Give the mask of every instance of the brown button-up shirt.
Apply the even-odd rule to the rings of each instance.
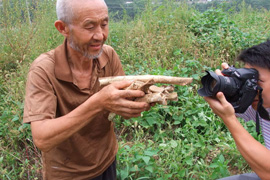
[[[90,87],[81,89],[77,86],[73,79],[67,56],[67,41],[55,49],[41,55],[32,63],[28,75],[26,87],[26,92],[23,123],[27,123],[47,119],[53,119],[64,115],[70,112],[85,101],[95,93],[100,90],[98,78],[101,77],[124,75],[121,63],[118,56],[111,46],[104,45],[102,54],[99,58],[92,61],[93,65]],[[108,116],[109,112],[102,112],[95,117],[90,123],[66,140],[48,152],[42,152],[43,166],[43,172],[44,180],[69,180],[74,179],[79,180],[90,179],[99,175],[114,161],[118,148],[117,140],[114,131],[114,127],[112,122],[108,121]]]

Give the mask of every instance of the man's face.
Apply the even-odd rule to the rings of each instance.
[[[106,40],[107,39],[109,30],[108,25],[109,18],[108,17],[108,11],[106,5],[102,1],[96,0],[88,1],[84,2],[83,0],[77,0],[79,1],[74,1],[73,5],[74,17],[73,22],[69,26],[70,32],[68,37],[67,37],[69,45],[75,50],[82,55],[90,59],[97,58],[102,52],[102,47]]]
[[[247,68],[252,68],[256,69],[259,73],[259,78],[258,85],[263,88],[262,94],[263,102],[263,106],[266,108],[270,108],[270,70],[269,70],[266,68],[259,67],[255,66],[251,66],[247,64],[247,65],[244,66]],[[252,107],[255,109],[257,109],[258,100],[258,95],[257,95],[254,100],[252,104]]]

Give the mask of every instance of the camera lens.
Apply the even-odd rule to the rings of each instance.
[[[226,97],[231,97],[235,95],[240,87],[239,84],[240,82],[234,77],[227,77],[218,75],[215,73],[211,71],[207,71],[207,75],[204,76],[201,81],[204,87],[198,90],[198,94],[202,96],[213,96],[218,92],[223,92]]]
[[[238,69],[231,67],[222,71],[223,76],[217,74],[211,71],[205,71],[208,73],[202,77],[201,82],[204,87],[198,90],[198,94],[201,96],[215,96],[217,92],[223,92],[227,101],[231,103],[234,108],[236,113],[241,113],[245,112],[248,107],[253,101],[253,100],[257,94],[258,88],[257,83],[259,75],[257,69],[247,68],[242,68]]]
[[[217,82],[215,79],[213,79],[210,86],[210,90],[213,91],[215,86],[216,86]]]
[[[201,79],[202,85],[203,83],[203,88],[199,89],[198,91],[199,95],[204,96],[212,96],[218,92],[217,90],[219,89],[220,84],[220,80],[217,74],[214,73],[210,71],[207,71],[207,75],[206,75]]]

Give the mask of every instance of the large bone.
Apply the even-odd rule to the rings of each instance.
[[[172,92],[174,91],[174,87],[172,85],[168,86],[164,86],[160,87],[153,85],[152,84],[153,81],[149,81],[140,85],[142,86],[137,88],[145,92],[145,96],[140,98],[136,98],[135,101],[139,102],[156,103],[164,105],[167,105],[167,101],[177,101],[178,99],[177,93],[176,92]],[[135,81],[135,83],[137,82],[139,81]],[[133,85],[129,86],[130,87]]]
[[[134,90],[140,90],[146,93],[144,97],[132,99],[133,100],[139,102],[156,103],[164,105],[167,105],[167,101],[176,101],[178,100],[178,96],[176,92],[172,92],[174,91],[174,87],[171,85],[183,85],[181,86],[188,84],[192,82],[192,78],[171,77],[171,76],[149,75],[140,75],[136,76],[120,76],[108,77],[100,78],[99,81],[101,86],[104,86],[116,81],[130,80],[134,80],[134,82],[128,87],[125,89]],[[171,84],[168,86],[164,86],[160,87],[153,85],[156,83],[160,83]],[[111,122],[113,120],[116,114],[114,113],[110,113],[108,118]]]
[[[182,86],[191,83],[193,79],[192,78],[180,77],[167,76],[159,75],[136,75],[134,76],[131,75],[127,76],[117,76],[105,77],[99,78],[100,85],[103,86],[104,86],[116,81],[131,80],[136,80],[146,82],[150,80],[151,80],[155,83],[171,84],[176,85],[180,85]]]

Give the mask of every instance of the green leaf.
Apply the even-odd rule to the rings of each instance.
[[[172,140],[170,142],[172,148],[176,148],[178,145],[178,143],[176,141]]]
[[[192,157],[188,157],[187,159],[186,157],[185,163],[189,165],[193,165],[193,161]]]
[[[219,160],[222,164],[223,163],[225,159],[223,155],[222,154],[219,156]]]
[[[127,178],[129,174],[127,170],[120,170],[120,173],[121,179],[126,179]]]
[[[185,177],[185,173],[186,171],[187,170],[183,169],[179,172],[179,176],[181,177]]]
[[[215,168],[219,167],[219,165],[215,163],[213,163],[208,166],[211,168]]]
[[[145,167],[145,169],[152,173],[154,172],[153,169],[153,167],[152,166],[149,166]]]
[[[16,115],[15,115],[12,120],[14,122],[19,120],[19,117]]]
[[[150,157],[148,156],[143,156],[142,158],[146,164],[148,164],[150,160]]]

